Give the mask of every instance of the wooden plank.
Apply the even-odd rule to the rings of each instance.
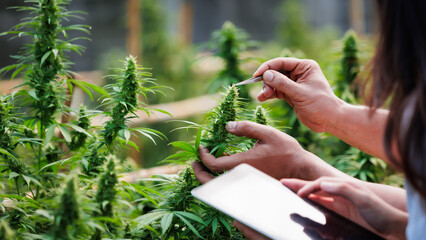
[[[363,0],[350,0],[349,8],[350,16],[350,22],[351,28],[353,28],[357,33],[361,35],[365,33],[365,28],[364,9],[364,4]]]
[[[163,174],[175,174],[184,169],[185,169],[186,166],[178,165],[174,166],[162,166],[145,169],[141,169],[134,172],[126,173],[124,173],[122,177],[119,178],[120,181],[124,181],[130,183],[136,183],[138,180],[146,178],[150,178],[154,175]]]
[[[140,2],[139,0],[128,0],[127,3],[127,23],[128,27],[127,44],[128,53],[135,57],[139,57],[141,60],[141,31],[140,4],[139,6]]]

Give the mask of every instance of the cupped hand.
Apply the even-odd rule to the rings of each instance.
[[[288,187],[296,192],[301,197],[307,197],[316,202],[334,211],[366,228],[387,239],[405,239],[405,229],[408,217],[407,213],[393,207],[387,203],[373,192],[364,186],[357,180],[351,180],[333,177],[321,177],[314,181],[306,181],[298,179],[282,179],[281,182]]]
[[[263,74],[263,80],[264,84],[262,92],[258,96],[258,101],[264,101],[274,98],[285,99],[293,108],[298,118],[304,125],[317,132],[323,132],[327,131],[328,126],[332,126],[338,117],[340,109],[345,103],[334,94],[327,80],[323,74],[318,64],[312,60],[289,58],[276,58],[263,63],[252,76],[258,76]]]
[[[329,170],[331,171],[332,167],[325,163],[320,159],[314,155],[304,150],[296,140],[288,135],[272,127],[259,124],[247,121],[239,121],[237,122],[231,122],[227,124],[227,131],[238,136],[244,136],[258,140],[252,149],[245,152],[238,153],[228,156],[224,156],[217,158],[211,154],[206,148],[200,146],[200,157],[205,166],[213,172],[221,173],[227,170],[229,170],[242,163],[246,163],[256,168],[277,179],[285,177],[295,177],[307,179],[314,179],[324,174]]]

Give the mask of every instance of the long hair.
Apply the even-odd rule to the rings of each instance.
[[[380,24],[380,35],[375,56],[373,60],[372,74],[373,80],[368,90],[369,94],[365,99],[368,105],[374,109],[383,106],[390,99],[390,114],[385,128],[384,145],[387,156],[393,164],[404,171],[406,178],[426,202],[426,3],[422,0],[403,1],[399,0],[377,0],[378,12]]]

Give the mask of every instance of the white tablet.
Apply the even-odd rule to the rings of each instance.
[[[302,199],[277,180],[249,165],[245,164],[241,164],[230,171],[210,181],[203,185],[192,190],[192,194],[199,199],[208,204],[261,233],[273,239],[320,239],[322,234],[314,231],[322,231],[323,226],[327,226],[327,220],[331,215],[323,209],[316,207]],[[337,226],[331,227],[331,229],[335,228],[343,234],[354,232],[353,236],[358,237],[362,236],[365,239],[376,239],[378,236],[372,235],[369,237],[371,233],[342,217],[338,217],[334,222],[338,222]],[[356,227],[349,227],[349,231],[341,231],[339,225],[346,227],[348,222]],[[333,218],[338,214],[332,213]],[[325,230],[330,229],[329,227],[323,229]],[[333,231],[333,235],[337,234]]]

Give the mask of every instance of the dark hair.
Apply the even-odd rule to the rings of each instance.
[[[380,24],[380,35],[375,56],[373,60],[372,74],[373,80],[369,89],[370,94],[366,99],[367,104],[374,109],[383,106],[390,98],[390,114],[385,128],[384,145],[386,153],[391,162],[404,171],[406,178],[426,202],[426,68],[426,3],[422,0],[403,1],[399,0],[377,0],[378,12]]]

